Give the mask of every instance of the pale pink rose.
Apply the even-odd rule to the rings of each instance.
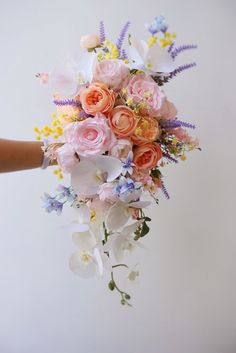
[[[63,172],[68,173],[70,173],[77,162],[78,164],[78,159],[76,156],[73,146],[68,143],[65,143],[64,145],[60,147],[55,151],[55,155],[57,159],[58,164],[61,168]]]
[[[173,103],[167,100],[166,99],[162,105],[161,109],[159,113],[161,118],[171,120],[171,119],[175,119],[177,115],[177,110]]]
[[[129,75],[129,70],[126,66],[122,60],[116,59],[109,59],[107,60],[103,60],[100,62],[98,62],[94,69],[93,78],[94,81],[101,81],[107,85],[110,88],[117,91],[126,86]]]
[[[115,187],[114,184],[110,182],[111,183],[105,183],[100,186],[97,193],[98,193],[100,200],[104,202],[115,203],[118,199],[117,193],[116,195],[114,191]]]
[[[92,49],[100,45],[100,37],[98,35],[94,34],[87,34],[89,35],[82,36],[80,40],[80,46],[85,49]]]
[[[157,84],[150,76],[143,74],[138,74],[132,76],[128,83],[127,88],[127,97],[131,98],[134,103],[143,105],[144,107],[140,109],[140,113],[144,115],[146,114],[153,117],[159,117],[162,106],[166,99],[165,95],[160,89]]]
[[[109,154],[114,157],[124,160],[126,159],[130,151],[132,151],[132,143],[130,140],[126,139],[117,139],[116,143],[113,146],[110,150],[110,152]]]
[[[64,131],[64,135],[67,142],[71,143],[78,155],[86,156],[91,155],[95,155],[102,154],[110,150],[116,141],[116,137],[108,125],[106,117],[103,114],[99,113],[93,118],[88,118],[82,121],[68,124]]]

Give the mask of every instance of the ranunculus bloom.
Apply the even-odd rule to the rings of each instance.
[[[155,141],[159,136],[160,133],[157,120],[153,118],[148,116],[144,116],[139,118],[137,125],[135,129],[131,138],[134,143],[134,144],[139,145],[146,143]]]
[[[164,103],[163,103],[160,111],[159,114],[162,119],[169,119],[167,120],[175,119],[177,115],[177,110],[173,103],[167,100],[165,100]]]
[[[115,101],[116,96],[113,90],[108,89],[106,85],[101,82],[95,82],[91,84],[90,84],[88,88],[82,89],[79,94],[79,98],[83,108],[85,112],[92,115],[96,115],[96,113],[107,113],[113,108]]]
[[[78,164],[78,159],[75,154],[75,150],[71,144],[67,143],[64,144],[64,145],[60,147],[55,151],[55,155],[57,159],[58,164],[61,168],[63,172],[68,173],[70,173],[77,162]]]
[[[66,141],[70,143],[78,154],[84,156],[102,154],[110,149],[116,141],[115,135],[114,134],[108,125],[106,117],[102,114],[98,114],[93,118],[88,118],[82,121],[68,124],[64,131]]]
[[[98,35],[94,34],[90,34],[88,35],[82,36],[80,40],[80,46],[85,49],[92,49],[100,45],[100,37]]]
[[[119,90],[125,86],[126,86],[129,74],[129,70],[126,66],[122,60],[116,59],[110,59],[108,60],[103,60],[97,63],[94,70],[93,76],[93,80],[96,81],[101,81],[107,85],[110,88],[116,91]]]
[[[128,83],[127,88],[127,96],[132,99],[134,103],[141,105],[140,113],[145,115],[146,114],[152,116],[159,116],[161,107],[165,101],[166,97],[164,93],[160,89],[157,84],[150,76],[143,74],[138,74],[132,76]]]
[[[133,161],[137,168],[143,170],[149,170],[157,165],[158,161],[162,158],[162,151],[160,145],[156,143],[148,143],[143,145],[135,147],[133,151],[134,152],[134,156]]]
[[[115,144],[112,147],[109,154],[112,156],[122,160],[126,159],[130,151],[132,151],[132,143],[130,140],[126,139],[117,139]]]
[[[115,133],[117,135],[120,137],[126,137],[132,135],[133,132],[137,125],[137,120],[133,111],[129,108],[125,106],[117,106],[111,110],[108,115],[108,118],[109,124],[111,128]]]

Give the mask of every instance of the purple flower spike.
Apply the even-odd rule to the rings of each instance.
[[[178,160],[173,157],[167,153],[163,153],[163,156],[171,162],[178,163]]]
[[[180,73],[188,69],[195,67],[197,65],[194,61],[193,63],[189,63],[189,64],[182,65],[178,67],[173,71],[170,73],[169,78],[170,79],[174,77]]]
[[[118,39],[116,43],[116,45],[119,51],[120,51],[123,44],[123,42],[125,38],[127,32],[130,25],[130,24],[129,20],[124,26],[121,31]]]
[[[105,33],[104,22],[102,21],[100,21],[99,26],[100,39],[101,45],[105,40]]]
[[[59,106],[69,105],[76,106],[81,106],[80,102],[76,101],[78,100],[70,99],[64,99],[62,100],[56,100],[52,101],[55,102],[53,103]]]
[[[174,120],[161,120],[160,123],[163,128],[168,129],[172,129],[180,127],[184,127],[194,129],[196,128],[196,126],[190,123],[182,121],[176,119]]]
[[[162,182],[161,189],[163,193],[167,199],[170,199],[170,196],[163,182],[164,181],[160,181]]]
[[[178,47],[171,51],[171,55],[174,60],[181,52],[182,52],[186,50],[196,49],[197,47],[197,45],[191,44],[187,45],[183,45]]]

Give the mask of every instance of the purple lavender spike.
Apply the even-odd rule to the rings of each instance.
[[[174,77],[178,74],[188,69],[195,67],[197,65],[196,62],[191,62],[193,63],[184,64],[186,65],[181,65],[175,69],[175,70],[170,73],[169,78],[170,79]]]
[[[173,157],[167,153],[163,153],[163,156],[169,160],[170,161],[176,163],[178,163],[178,160]]]
[[[168,49],[168,53],[171,53],[174,47],[174,44],[176,43],[172,42],[169,47]]]
[[[105,31],[104,22],[102,21],[100,21],[99,26],[100,39],[101,45],[105,40]]]
[[[130,25],[130,24],[129,20],[124,26],[121,31],[118,39],[116,43],[116,45],[119,51],[120,51],[124,40],[126,34]]]
[[[162,180],[161,182],[161,189],[163,193],[167,199],[170,199],[170,196]]]
[[[81,106],[81,103],[76,100],[72,99],[64,99],[62,100],[53,100],[54,104],[61,106],[68,105],[77,106],[77,107]]]
[[[91,115],[86,113],[85,111],[81,111],[80,113],[79,111],[78,117],[81,118],[86,118],[91,117]]]
[[[123,49],[122,49],[120,57],[120,59],[125,60],[123,59],[128,59],[128,56],[125,50]]]
[[[171,53],[172,58],[174,59],[182,52],[186,50],[195,49],[197,48],[197,45],[192,44],[188,44],[186,45],[182,45],[174,49]]]
[[[190,123],[182,121],[176,119],[174,120],[162,120],[161,122],[161,126],[166,129],[171,129],[180,127],[184,127],[194,129],[196,128],[196,126]]]

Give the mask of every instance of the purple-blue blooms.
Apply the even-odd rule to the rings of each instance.
[[[146,24],[145,27],[149,32],[153,35],[159,32],[161,32],[165,33],[167,31],[168,27],[164,16],[158,16],[154,18],[154,21],[149,24]]]
[[[127,194],[131,193],[138,189],[142,186],[142,183],[138,182],[134,182],[132,179],[121,176],[119,181],[118,184],[115,189],[115,193],[117,193],[119,197],[124,195]]]
[[[76,196],[73,191],[71,187],[67,187],[61,184],[57,187],[57,191],[61,192],[60,193],[60,198],[66,198],[66,201],[73,202],[75,200]]]
[[[133,161],[133,153],[134,152],[130,151],[126,159],[123,163],[123,168],[122,175],[126,175],[127,171],[131,176],[133,172],[133,167],[134,165],[132,161]]]
[[[60,215],[62,211],[63,207],[63,203],[57,200],[56,199],[55,197],[51,197],[48,193],[44,193],[44,197],[43,195],[42,199],[44,203],[42,207],[45,208],[46,212],[51,213],[49,212],[56,211],[57,215]]]

